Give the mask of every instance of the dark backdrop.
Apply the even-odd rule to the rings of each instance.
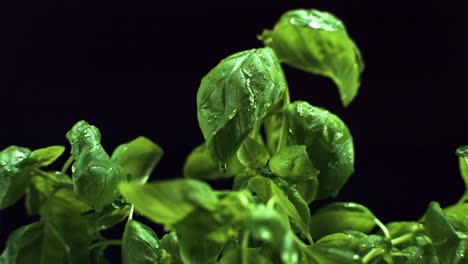
[[[36,148],[56,144],[67,144],[64,135],[76,121],[84,119],[101,128],[104,145],[108,150],[139,135],[145,135],[161,145],[167,152],[151,179],[180,177],[182,164],[187,153],[203,140],[197,124],[195,97],[200,79],[224,57],[238,51],[262,46],[256,38],[263,28],[271,27],[284,11],[295,8],[316,8],[333,12],[345,22],[349,33],[361,49],[366,65],[359,96],[347,109],[341,106],[337,90],[330,80],[286,68],[292,99],[301,99],[326,108],[340,116],[348,125],[354,137],[356,152],[356,171],[342,191],[338,200],[351,200],[364,203],[384,221],[418,219],[432,199],[447,205],[456,201],[463,191],[463,183],[459,176],[455,148],[468,142],[468,118],[466,114],[466,93],[468,29],[462,7],[439,1],[380,1],[346,0],[334,1],[261,0],[237,1],[103,1],[91,4],[81,1],[17,1],[1,4],[0,75],[0,149],[12,144]],[[23,206],[0,211],[0,236],[2,249],[7,234],[20,225],[32,220],[24,217]]]

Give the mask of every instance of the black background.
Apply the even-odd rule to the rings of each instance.
[[[143,134],[165,148],[165,155],[151,179],[179,177],[186,154],[203,140],[196,118],[196,94],[200,79],[223,58],[235,52],[262,46],[255,36],[265,28],[270,28],[284,11],[295,8],[314,8],[331,11],[344,21],[350,34],[362,51],[366,66],[359,95],[347,109],[341,106],[337,90],[330,80],[285,67],[292,100],[308,100],[311,104],[324,107],[341,117],[348,125],[354,137],[356,156],[356,170],[337,199],[357,201],[366,205],[384,221],[419,219],[432,199],[446,205],[457,201],[464,189],[454,152],[457,147],[468,143],[467,91],[468,23],[461,7],[446,1],[379,1],[347,0],[336,1],[252,0],[246,1],[102,1],[90,4],[82,1],[45,1],[0,3],[0,150],[12,144],[36,148],[57,144],[66,145],[65,134],[76,121],[83,119],[99,127],[103,136],[103,145],[110,151],[119,144]],[[25,217],[22,205],[0,212],[0,244],[3,248],[7,233],[33,219]]]

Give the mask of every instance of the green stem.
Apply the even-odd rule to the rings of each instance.
[[[362,262],[363,264],[367,264],[368,263],[373,259],[381,255],[385,252],[383,249],[379,248],[375,248],[373,249],[363,257]]]
[[[381,229],[384,234],[386,238],[391,239],[390,233],[389,232],[385,225],[378,219],[376,218],[374,218],[374,221],[379,228]]]
[[[134,205],[132,204],[131,208],[129,213],[128,220],[132,220],[134,211]]]
[[[120,246],[122,244],[121,240],[106,240],[104,241],[98,242],[88,247],[89,252],[90,251],[94,249],[99,247],[116,246]]]
[[[285,144],[286,136],[288,132],[288,129],[286,117],[282,112],[281,123],[280,134],[277,147],[275,154],[277,154],[282,148]],[[290,103],[290,99],[289,92],[288,88],[286,88],[283,105],[283,108],[289,104]]]
[[[314,245],[314,242],[310,234],[308,233],[306,236],[308,241],[310,245]]]
[[[241,249],[241,263],[244,264],[248,264],[248,260],[247,251],[250,234],[250,232],[249,231],[245,231],[242,236]]]
[[[403,235],[399,237],[395,238],[391,240],[392,245],[394,245],[394,246],[405,242],[412,238],[414,235],[414,233],[410,233]]]
[[[66,174],[66,172],[70,166],[71,166],[74,161],[74,160],[73,156],[70,156],[65,163],[62,168],[61,171],[62,174]]]

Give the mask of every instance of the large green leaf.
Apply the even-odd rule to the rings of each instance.
[[[162,157],[164,151],[159,146],[148,139],[144,137],[139,137],[125,144],[118,146],[114,151],[111,157],[112,161],[121,166],[126,173],[128,181],[135,181],[143,183],[147,181],[151,173]]]
[[[352,230],[368,233],[374,228],[376,224],[375,220],[376,218],[369,209],[360,204],[349,202],[336,202],[321,208],[311,216],[310,225],[310,232],[314,238],[320,238],[326,235],[334,233],[340,233],[345,231]]]
[[[439,259],[441,263],[460,264],[468,263],[468,237],[466,227],[462,226],[462,230],[457,230],[457,227],[461,227],[455,221],[455,219],[451,219],[444,214],[438,203],[432,202],[430,205],[423,218],[423,226],[425,234],[430,238],[436,250]]]
[[[208,209],[214,209],[218,202],[218,198],[209,185],[200,181],[189,179],[177,179],[157,182],[143,185],[136,183],[121,183],[118,188],[124,196],[135,206],[136,210],[157,223],[168,225],[174,224],[185,217],[197,207]]]
[[[129,220],[126,225],[122,240],[122,262],[125,264],[134,264],[132,263],[140,264],[149,263],[147,264],[159,263],[162,257],[162,251],[159,240],[153,230],[141,223],[137,221],[133,220]]]
[[[37,169],[38,165],[31,157],[31,151],[26,148],[15,146],[10,146],[0,152],[0,210],[10,206],[20,199],[24,195],[31,178],[35,175],[34,169]]]
[[[336,116],[324,109],[311,106],[306,102],[298,101],[287,105],[283,113],[288,125],[288,130],[287,145],[305,145],[307,153],[312,164],[319,172],[317,176],[319,183],[317,199],[322,199],[332,196],[336,196],[349,177],[354,171],[354,149],[351,135],[345,124]]]
[[[100,144],[101,136],[99,130],[94,126],[89,125],[86,121],[79,121],[67,134],[67,138],[71,145],[71,153],[75,161],[72,167],[74,187],[77,197],[99,211],[106,205],[112,203],[119,195],[117,189],[117,185],[120,181],[124,181],[126,178],[122,168],[117,164],[113,162]]]
[[[286,84],[280,64],[274,52],[269,48],[262,48],[239,52],[224,59],[202,79],[197,96],[197,102],[198,122],[212,156],[217,163],[224,164],[235,154],[244,140],[255,127],[259,127],[263,118],[282,100],[286,89]]]
[[[353,41],[348,35],[344,25],[338,18],[329,13],[311,9],[309,10],[300,9],[286,12],[276,24],[272,31],[266,31],[262,37],[265,44],[273,49],[281,61],[291,66],[307,72],[323,75],[332,79],[338,87],[343,104],[348,105],[356,95],[360,84],[360,75],[364,68],[360,53]]]
[[[3,252],[1,257],[2,263],[9,264],[28,264],[35,263],[39,264],[60,263],[73,263],[70,254],[70,249],[53,225],[40,221],[20,228],[11,233],[8,239],[5,251]]]

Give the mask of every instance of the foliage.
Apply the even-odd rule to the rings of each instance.
[[[65,147],[53,146],[33,151],[25,147],[11,146],[0,152],[0,209],[8,208],[25,196],[26,209],[29,215],[37,215],[40,220],[12,231],[0,259],[1,263],[17,264],[28,263],[108,263],[103,252],[110,246],[121,246],[122,263],[200,263],[241,264],[256,263],[307,263],[330,264],[355,263],[460,264],[468,262],[468,191],[457,204],[442,209],[437,202],[431,203],[421,220],[412,222],[395,222],[384,225],[366,206],[350,202],[333,202],[311,213],[308,205],[318,200],[336,196],[354,171],[354,148],[351,133],[340,118],[326,110],[301,101],[291,102],[281,63],[315,74],[327,76],[336,83],[344,105],[348,105],[356,95],[363,66],[361,55],[341,21],[331,14],[316,10],[293,10],[284,14],[272,30],[265,31],[260,38],[267,47],[238,52],[224,59],[202,79],[197,96],[198,123],[206,141],[189,154],[183,169],[184,178],[146,183],[163,154],[162,148],[143,136],[117,147],[110,156],[100,143],[101,135],[98,129],[84,121],[78,122],[66,135],[71,146],[70,157],[60,172],[46,169],[63,154]],[[461,174],[468,187],[468,146],[458,149]],[[215,190],[203,180],[214,180],[227,177],[233,180],[233,190]],[[162,226],[167,233],[160,237],[149,227],[135,219],[134,211]],[[102,233],[125,221],[125,229],[120,240],[107,239]]]

